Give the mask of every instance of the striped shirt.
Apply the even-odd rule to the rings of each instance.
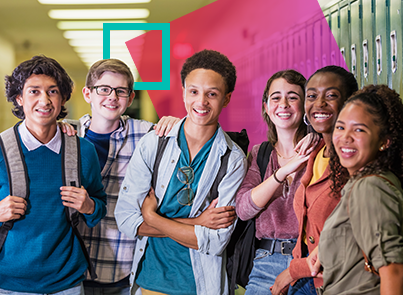
[[[98,277],[96,281],[102,283],[113,283],[121,280],[129,275],[133,261],[134,250],[136,241],[128,237],[119,231],[115,220],[114,213],[120,187],[125,175],[127,166],[139,140],[146,134],[152,125],[152,123],[140,120],[131,119],[127,116],[121,116],[119,128],[111,134],[110,141],[109,151],[106,163],[101,173],[104,189],[107,195],[107,215],[95,227],[91,229],[80,223],[80,231],[82,234]],[[79,121],[78,135],[84,137],[86,131],[90,127],[91,119],[90,115],[85,115]],[[87,279],[91,278],[87,274]]]

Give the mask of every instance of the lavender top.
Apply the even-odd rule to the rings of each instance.
[[[248,158],[248,164],[249,168],[241,186],[236,195],[236,212],[239,218],[243,220],[248,220],[256,216],[256,237],[259,239],[265,238],[276,239],[294,239],[298,237],[298,221],[294,212],[293,207],[294,194],[300,184],[300,179],[305,172],[306,166],[297,172],[289,188],[289,192],[284,199],[283,194],[283,187],[281,184],[275,192],[271,202],[263,208],[259,207],[252,201],[251,194],[252,189],[261,183],[261,178],[259,168],[257,164],[257,156],[260,145],[255,145],[252,150]],[[264,180],[270,177],[276,169],[280,168],[277,159],[277,152],[273,148],[265,174]]]

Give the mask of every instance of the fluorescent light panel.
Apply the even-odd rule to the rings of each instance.
[[[93,46],[88,46],[90,47],[73,47],[74,51],[75,51],[78,53],[103,53],[103,47],[101,46],[97,47]],[[111,52],[127,52],[128,50],[126,46],[120,46],[118,47],[112,47],[110,48]]]
[[[44,4],[62,5],[91,4],[129,4],[148,3],[152,1],[150,0],[38,0],[39,3]]]
[[[56,9],[54,10],[50,10],[48,14],[50,18],[55,19],[138,19],[147,18],[150,14],[148,9]]]
[[[83,30],[75,30],[73,31],[64,31],[63,36],[67,39],[102,39],[103,37],[103,31],[101,30],[91,30],[87,31]],[[112,40],[113,39],[123,39],[127,41],[128,41],[145,33],[145,31],[140,30],[136,31],[132,30],[127,30],[129,31],[111,31],[110,35]]]
[[[134,20],[132,21],[60,21],[57,23],[57,27],[61,30],[66,30],[97,29],[103,29],[103,23],[148,23],[144,20]]]

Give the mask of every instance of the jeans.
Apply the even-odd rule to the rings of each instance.
[[[84,295],[84,292],[83,283],[80,283],[80,284],[74,287],[61,291],[53,293],[49,293],[49,294],[56,295]],[[0,294],[3,295],[46,295],[48,294],[38,293],[34,293],[22,292],[12,291],[0,289]]]
[[[113,287],[109,288],[95,287],[84,287],[85,293],[85,295],[130,295],[130,287]]]
[[[317,295],[314,283],[313,278],[309,277],[310,278],[303,278],[298,280],[294,286],[290,286],[288,293],[288,295]]]
[[[274,253],[270,254],[269,250],[261,249],[257,249],[251,273],[249,276],[249,281],[246,287],[245,295],[263,295],[271,294],[270,288],[274,283],[277,276],[283,271],[288,268],[292,259],[292,255],[283,255],[280,253]]]

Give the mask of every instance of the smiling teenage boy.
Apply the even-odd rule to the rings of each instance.
[[[71,124],[78,125],[78,135],[86,139],[95,145],[101,169],[102,181],[107,197],[107,215],[93,228],[89,228],[82,223],[79,228],[87,247],[98,278],[92,282],[88,273],[84,286],[86,294],[102,294],[106,292],[110,294],[130,294],[129,277],[135,244],[134,240],[119,232],[114,216],[114,211],[120,187],[122,182],[130,159],[140,138],[148,132],[153,123],[140,120],[133,119],[123,115],[134,99],[135,94],[133,90],[134,79],[130,70],[126,64],[116,59],[104,59],[93,64],[88,72],[85,86],[82,91],[84,98],[91,106],[92,115],[84,115],[79,121],[65,120]],[[163,117],[161,132],[166,128],[170,129],[179,119],[171,117]]]
[[[130,237],[138,237],[132,271],[131,282],[137,294],[146,294],[150,291],[165,294],[228,294],[228,281],[225,268],[224,251],[235,225],[228,223],[213,229],[198,220],[208,209],[211,201],[209,198],[210,190],[221,165],[221,158],[226,152],[230,151],[226,173],[218,187],[218,208],[226,215],[224,208],[234,204],[234,196],[243,179],[246,169],[245,155],[220,127],[218,121],[222,108],[228,105],[236,80],[236,69],[226,56],[211,50],[204,50],[187,59],[181,71],[184,104],[188,115],[176,125],[167,136],[167,144],[159,166],[155,190],[149,193],[159,138],[152,132],[144,136],[139,143],[131,160],[119,194],[115,215],[120,230]]]
[[[11,76],[6,76],[6,99],[14,104],[13,113],[23,122],[16,127],[18,143],[23,154],[22,159],[26,166],[29,198],[25,199],[21,196],[9,196],[9,183],[4,156],[0,153],[0,222],[3,227],[8,221],[15,220],[6,238],[0,253],[0,294],[46,293],[70,295],[83,294],[82,283],[87,264],[82,248],[65,215],[65,206],[79,210],[87,226],[93,227],[106,213],[105,201],[106,197],[103,191],[95,149],[92,144],[80,138],[79,162],[81,166],[81,187],[63,186],[63,172],[62,154],[69,155],[70,149],[63,150],[62,135],[55,120],[65,117],[67,113],[64,104],[70,99],[73,83],[63,68],[53,59],[43,56],[37,56],[20,64],[13,72]]]

